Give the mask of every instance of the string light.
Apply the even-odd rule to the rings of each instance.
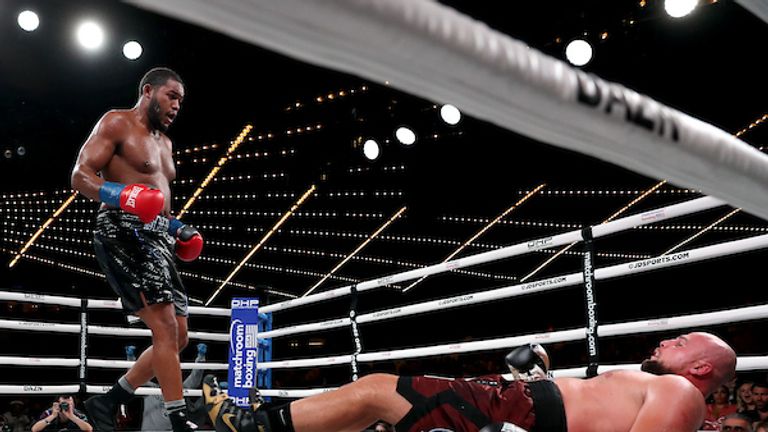
[[[452,259],[468,246],[472,244],[476,240],[510,213],[542,190],[547,185],[541,184],[525,195],[519,200],[484,226],[472,236],[445,258],[443,259],[442,264]],[[404,293],[414,288],[418,284],[428,277],[427,276],[423,276],[412,283],[403,290]]]
[[[354,95],[369,90],[366,85],[356,88],[344,89],[334,92],[327,92],[317,96],[313,99],[315,103],[320,104],[325,103],[346,97],[350,95]],[[303,108],[308,105],[306,102],[297,101],[286,107],[284,111],[288,112],[295,111]]]
[[[316,185],[312,185],[274,225],[251,250],[232,271],[218,288],[205,303],[207,307],[215,298],[232,278],[237,274],[242,267],[266,242],[280,227],[284,222],[288,220],[299,207],[313,194],[316,189]]]
[[[214,144],[210,145],[205,145],[197,147],[191,148],[187,148],[182,150],[178,150],[174,152],[174,156],[179,157],[184,155],[207,151],[210,150],[214,150],[219,148],[219,144]]]
[[[660,255],[662,256],[666,255],[672,252],[689,243],[729,218],[742,210],[740,208],[736,208],[731,211],[711,224],[674,246]]]
[[[327,211],[325,212],[297,212],[293,215],[295,218],[310,219],[337,219],[342,218],[364,220],[369,220],[374,219],[378,220],[384,217],[384,213],[370,212],[348,212],[338,213],[334,211]],[[279,216],[283,213],[276,211],[240,210],[196,210],[188,212],[191,214],[209,216],[234,217],[240,218],[243,217],[253,217],[270,218]]]
[[[18,252],[9,264],[9,268],[13,268],[19,260],[34,243],[43,233],[77,197],[79,193],[75,192],[65,200],[59,208],[55,211],[53,215],[46,220],[37,230],[22,248]]]
[[[266,246],[262,249],[269,252],[320,258],[327,258],[340,259],[344,258],[345,254],[338,252],[332,252],[320,250],[307,249],[292,247],[270,246]],[[426,267],[424,265],[410,261],[398,260],[391,258],[387,258],[367,256],[358,254],[350,259],[353,261],[379,265],[385,265],[395,267],[418,268]],[[514,280],[518,279],[512,276],[462,269],[456,269],[455,272],[460,274],[488,279],[499,280]],[[207,240],[206,244],[213,247],[240,249],[248,249],[250,245],[243,243],[212,240]]]
[[[646,191],[636,190],[614,189],[549,189],[539,193],[543,196],[572,197],[576,197],[595,196],[599,197],[620,196],[633,196],[644,193]],[[655,195],[699,195],[702,191],[690,189],[664,188],[666,189],[656,189],[651,192]],[[529,191],[519,191],[519,193],[526,193]]]
[[[370,235],[353,251],[340,262],[329,272],[325,275],[303,294],[302,297],[307,296],[324,282],[337,271],[353,257],[359,253],[363,249],[373,240],[377,237],[396,220],[399,219],[406,210],[406,206],[403,206],[375,231]]]
[[[735,134],[736,137],[740,137],[751,130],[768,120],[768,112],[761,117],[751,123],[746,127]]]
[[[176,217],[181,219],[188,209],[193,205],[195,201],[202,193],[211,181],[221,169],[229,160],[229,156],[235,152],[245,139],[253,128],[252,124],[247,124],[240,133],[227,150],[226,154],[219,159],[217,163],[193,194],[178,213]]]

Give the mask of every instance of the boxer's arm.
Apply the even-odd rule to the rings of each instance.
[[[704,420],[706,408],[701,393],[681,376],[663,376],[655,379],[654,383],[649,385],[642,405],[639,410],[634,423],[629,432],[671,432],[694,431],[698,430]]]
[[[118,113],[110,112],[102,117],[96,125],[88,138],[81,148],[71,176],[71,184],[72,188],[94,201],[100,201],[99,190],[105,181],[97,173],[106,167],[114,154],[127,126]]]

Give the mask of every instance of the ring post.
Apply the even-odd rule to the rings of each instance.
[[[582,236],[584,240],[583,249],[583,268],[585,307],[587,321],[586,336],[588,359],[587,376],[592,377],[596,376],[599,363],[598,334],[598,304],[596,299],[595,284],[594,259],[594,240],[592,231],[592,227],[587,227],[582,230]]]
[[[351,356],[352,382],[356,381],[359,377],[358,356],[362,351],[362,347],[359,329],[357,322],[357,313],[358,293],[356,285],[351,285],[351,297],[349,317],[350,317],[350,323],[354,345],[354,351]]]
[[[79,378],[79,390],[81,399],[85,396],[86,392],[87,355],[88,319],[88,299],[81,299],[80,310],[80,355]]]
[[[259,339],[258,348],[258,362],[270,362],[272,359],[272,338],[266,339]],[[272,369],[267,369],[265,370],[258,370],[257,375],[257,387],[260,389],[272,389]],[[259,313],[259,318],[258,322],[259,328],[259,333],[272,330],[272,313]]]

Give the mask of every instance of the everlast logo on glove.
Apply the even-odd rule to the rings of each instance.
[[[133,186],[126,201],[125,206],[135,208],[136,206],[136,198],[138,195],[143,189],[142,187],[138,186]]]

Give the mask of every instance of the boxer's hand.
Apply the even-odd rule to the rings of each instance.
[[[169,221],[169,226],[168,231],[170,235],[176,238],[176,255],[183,261],[188,262],[193,261],[198,258],[201,253],[203,246],[203,239],[197,229],[172,217]]]
[[[154,220],[164,208],[164,198],[163,193],[159,190],[150,188],[141,184],[134,184],[126,185],[119,183],[109,182],[105,182],[99,190],[100,201],[113,207],[117,207],[129,213],[137,215],[142,222],[148,223]]]
[[[549,359],[547,354],[541,345],[535,344],[528,344],[513,349],[505,358],[506,363],[513,375],[518,376],[522,379],[526,380],[539,379],[545,379],[547,375]]]

